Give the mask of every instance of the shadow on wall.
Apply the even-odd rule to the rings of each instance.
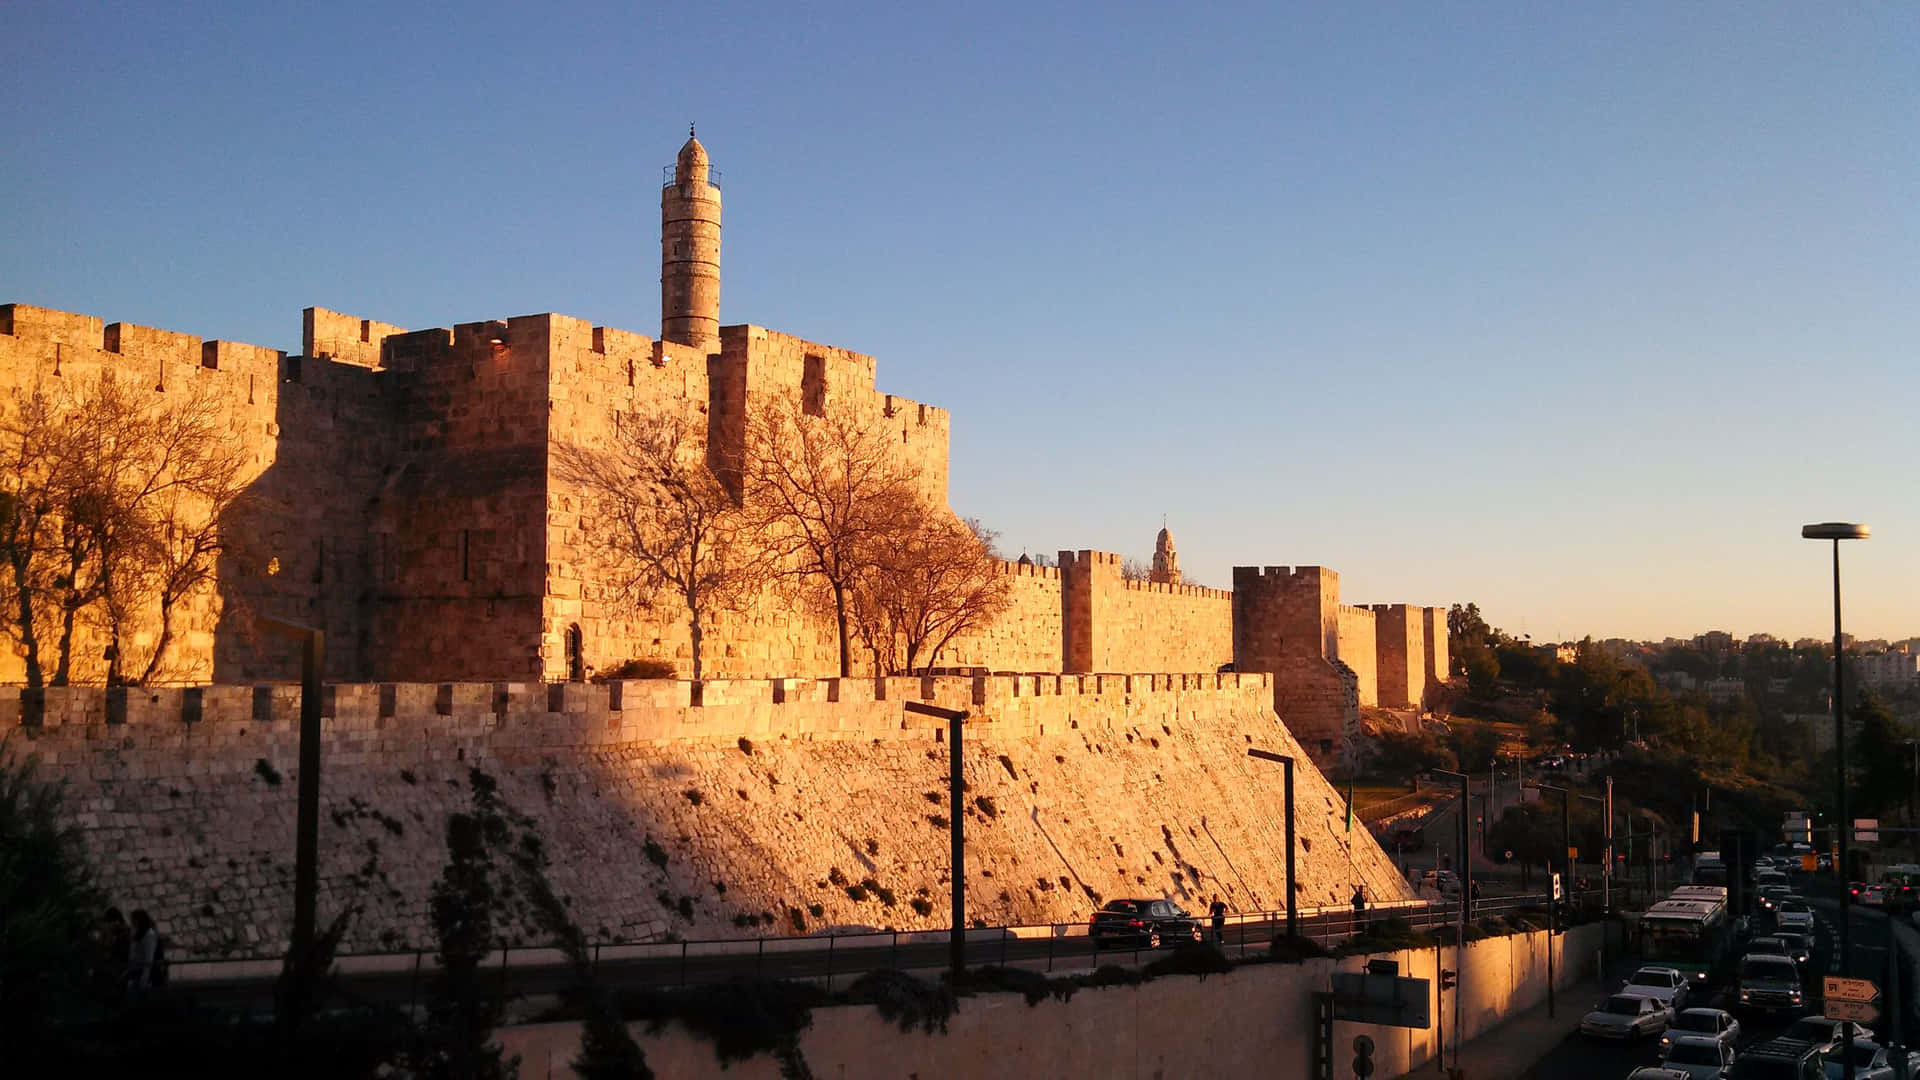
[[[229,544],[218,558],[216,584],[222,609],[213,633],[213,681],[225,683],[298,678],[298,646],[255,630],[263,614],[321,628],[326,632],[326,679],[413,681],[537,679],[543,676],[547,440],[543,417],[525,418],[518,391],[545,377],[533,328],[490,323],[393,335],[380,348],[381,368],[309,356],[285,357],[273,389],[271,462],[234,505]],[[516,357],[512,333],[530,337]]]

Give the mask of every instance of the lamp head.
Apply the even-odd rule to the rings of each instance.
[[[1827,522],[1804,525],[1801,534],[1803,538],[1819,540],[1841,540],[1868,539],[1871,534],[1870,527],[1864,524],[1840,522]]]

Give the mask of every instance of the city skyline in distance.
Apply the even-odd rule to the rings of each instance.
[[[1490,623],[1537,640],[1691,637],[1708,629],[1831,637],[1827,548],[1798,538],[1800,524],[1834,518],[1872,523],[1876,536],[1842,551],[1847,629],[1861,639],[1920,634],[1920,516],[1913,497],[1915,211],[1902,195],[1920,178],[1905,121],[1915,100],[1911,12],[1759,12],[1727,5],[1474,21],[1447,14],[1226,10],[1163,24],[1142,10],[1091,20],[1021,9],[866,16],[710,10],[625,16],[563,6],[539,26],[484,4],[458,26],[370,5],[233,18],[44,7],[21,12],[0,126],[17,166],[0,179],[16,232],[0,256],[0,298],[280,348],[296,348],[299,308],[315,304],[415,327],[550,310],[657,333],[657,177],[694,119],[728,185],[722,321],[757,323],[876,355],[883,387],[953,411],[953,507],[1001,529],[1008,554],[1093,547],[1145,558],[1164,514],[1190,575],[1225,588],[1237,563],[1323,564],[1341,572],[1345,602],[1478,603]],[[282,65],[288,39],[359,62],[291,80]],[[121,58],[86,74],[67,59],[81,41]]]

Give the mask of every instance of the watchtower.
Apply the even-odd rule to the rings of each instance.
[[[662,191],[662,305],[662,340],[719,351],[721,197],[718,172],[711,169],[709,155],[690,128],[689,138],[682,148]]]

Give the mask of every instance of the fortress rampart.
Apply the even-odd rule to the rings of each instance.
[[[359,905],[345,946],[354,952],[430,945],[426,903],[442,862],[445,815],[467,809],[473,770],[498,782],[500,798],[533,824],[552,859],[551,879],[594,941],[793,934],[833,924],[926,929],[947,925],[946,733],[938,722],[903,712],[908,699],[966,708],[970,916],[992,924],[1082,920],[1104,896],[1171,895],[1198,909],[1217,893],[1236,911],[1270,910],[1285,903],[1281,789],[1274,766],[1247,757],[1246,747],[1305,753],[1273,712],[1265,675],[1203,673],[688,682],[347,684],[326,687],[321,786],[322,917]],[[299,691],[288,686],[160,688],[0,690],[0,760],[38,759],[42,776],[66,784],[66,806],[114,903],[152,909],[181,958],[273,954],[289,932]],[[1341,904],[1357,879],[1382,901],[1407,895],[1393,864],[1365,831],[1345,832],[1341,797],[1315,768],[1296,772],[1302,903]]]

